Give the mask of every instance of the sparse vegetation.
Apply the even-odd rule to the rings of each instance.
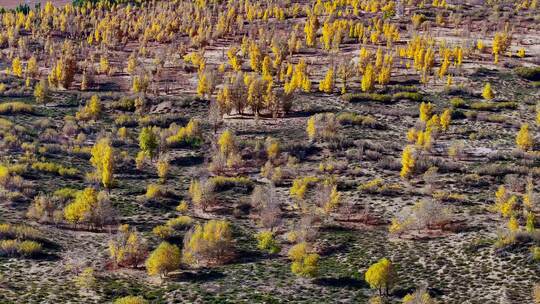
[[[7,0],[0,9],[0,148],[0,303],[307,303],[534,303],[539,297],[538,277],[540,256],[538,179],[540,172],[538,129],[540,125],[538,0],[472,2],[361,0],[238,1],[52,0],[33,5]]]

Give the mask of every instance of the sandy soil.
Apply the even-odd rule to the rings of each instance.
[[[42,3],[43,6],[47,1],[45,0],[1,0],[0,3],[0,7],[9,8],[13,8],[17,6],[18,4],[22,3],[26,3],[31,7],[38,3]],[[55,6],[64,5],[72,2],[69,0],[53,0],[51,1]]]

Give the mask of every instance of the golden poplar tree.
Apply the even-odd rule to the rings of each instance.
[[[109,189],[111,187],[113,179],[114,157],[114,151],[108,138],[102,138],[96,142],[91,151],[91,157],[90,161],[96,170],[96,177],[99,177],[104,187]]]
[[[415,165],[415,161],[414,150],[413,146],[409,145],[407,146],[406,146],[404,150],[403,149],[401,164],[402,162],[402,168],[400,174],[401,178],[406,178],[410,176],[413,173]]]
[[[327,72],[324,79],[320,82],[319,86],[319,90],[321,91],[329,94],[333,92],[334,88],[334,69],[332,66]]]
[[[529,131],[529,125],[530,124],[526,123],[524,125],[523,123],[516,137],[516,143],[519,149],[526,151],[530,150],[534,145],[534,140],[532,136]]]
[[[373,89],[374,85],[374,69],[371,63],[368,63],[366,67],[363,74],[361,82],[361,88],[363,92],[370,91]]]

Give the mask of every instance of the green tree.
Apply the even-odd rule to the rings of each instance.
[[[144,127],[141,131],[139,137],[139,146],[142,152],[143,152],[151,158],[154,158],[155,155],[159,146],[159,143],[157,135],[151,127]]]

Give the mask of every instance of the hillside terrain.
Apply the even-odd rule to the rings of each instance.
[[[502,1],[284,0],[73,1],[53,1],[37,6],[1,1],[0,59],[0,303],[531,303],[540,304],[540,17],[537,0]]]

